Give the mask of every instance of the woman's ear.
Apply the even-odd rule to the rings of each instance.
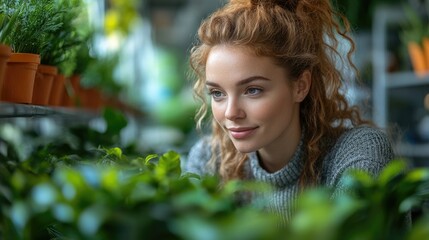
[[[310,89],[312,80],[311,79],[311,73],[309,70],[305,70],[300,76],[298,80],[294,82],[294,98],[296,102],[302,102],[308,94],[308,93]]]

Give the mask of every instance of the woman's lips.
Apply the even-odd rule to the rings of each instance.
[[[254,128],[228,128],[229,131],[231,135],[234,139],[242,139],[246,138],[250,136],[255,132],[256,128],[257,127],[252,127]]]

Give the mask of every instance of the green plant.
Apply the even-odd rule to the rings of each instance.
[[[4,0],[2,6],[2,12],[6,13],[11,19],[15,14],[17,19],[15,24],[11,25],[12,29],[6,37],[5,35],[5,42],[11,46],[14,52],[39,54],[49,43],[47,35],[61,27],[61,14],[55,7],[55,1],[47,0]]]
[[[96,56],[94,57],[88,56],[87,61],[88,64],[81,75],[82,79],[81,84],[82,82],[83,87],[90,88],[97,88],[105,94],[109,96],[116,96],[122,91],[123,87],[119,82],[116,72],[119,62],[119,57],[118,53],[112,53],[105,56]]]
[[[4,3],[0,5],[0,43],[7,43],[7,38],[9,34],[13,31],[13,28],[17,22],[19,13],[20,13],[20,9],[17,9],[14,13],[10,14],[8,14],[6,7]]]
[[[301,196],[296,214],[293,218],[289,227],[291,239],[416,239],[412,236],[419,236],[425,239],[429,237],[428,232],[423,229],[421,224],[428,222],[426,218],[416,219],[418,224],[409,222],[411,211],[422,207],[424,202],[429,200],[429,168],[419,168],[407,170],[405,160],[395,160],[386,167],[379,177],[375,178],[363,171],[351,171],[343,178],[347,191],[337,194],[332,200],[333,189],[318,189],[307,191]]]
[[[120,147],[128,152],[137,153],[132,142],[128,145],[122,144],[120,140],[121,131],[128,125],[127,119],[121,111],[111,108],[105,108],[101,110],[100,122],[104,122],[106,128],[102,130],[93,128],[85,124],[78,124],[65,127],[60,131],[56,133],[45,134],[34,130],[23,130],[10,124],[4,124],[0,125],[0,146],[6,149],[6,154],[0,153],[0,161],[9,165],[15,165],[24,161],[34,169],[40,169],[42,173],[51,171],[55,162],[62,157],[68,155],[73,155],[81,159],[98,157],[96,149],[100,147],[110,148],[113,147]]]
[[[99,158],[79,161],[61,161],[57,162],[55,170],[48,174],[36,174],[24,164],[18,166],[12,171],[1,168],[1,183],[3,190],[0,199],[2,207],[2,222],[0,222],[0,236],[6,239],[148,239],[199,239],[207,237],[214,239],[258,239],[275,237],[276,230],[275,225],[276,217],[249,207],[240,207],[234,196],[241,189],[249,189],[253,187],[242,185],[237,182],[231,182],[220,189],[218,179],[211,177],[202,178],[191,174],[182,175],[180,168],[180,155],[171,151],[161,155],[150,155],[128,159],[119,148],[103,149]],[[248,219],[244,224],[241,219]]]
[[[425,17],[420,14],[408,4],[404,4],[403,7],[407,21],[402,25],[401,39],[405,44],[409,42],[414,42],[418,44],[421,44],[424,37],[429,35],[429,26]],[[428,14],[429,12],[429,0],[428,3]]]
[[[271,191],[270,187],[261,182],[233,181],[223,184],[216,177],[202,176],[182,172],[179,154],[171,151],[161,154],[137,154],[116,146],[118,134],[127,122],[120,113],[113,110],[106,110],[104,116],[108,126],[104,132],[95,133],[88,131],[75,135],[68,148],[63,148],[68,137],[66,133],[62,134],[62,143],[55,137],[38,143],[28,157],[18,157],[17,150],[22,150],[29,139],[10,130],[5,134],[0,130],[0,239],[204,239],[225,240],[234,239],[316,239],[320,240],[351,239],[428,239],[429,210],[423,206],[429,199],[429,168],[406,169],[406,161],[396,160],[389,164],[377,178],[363,171],[352,170],[346,173],[341,182],[344,188],[339,190],[326,187],[304,190],[299,197],[295,213],[285,227],[280,227],[278,217],[241,198],[242,194],[252,192]],[[421,209],[423,214],[411,226],[407,224],[409,213],[415,209]],[[94,136],[98,136],[103,141],[95,141]]]
[[[74,68],[74,56],[77,49],[83,42],[84,37],[78,30],[77,22],[81,16],[85,6],[83,2],[79,0],[71,1],[57,0],[59,1],[55,1],[54,11],[59,13],[59,22],[62,24],[56,29],[46,34],[46,39],[47,43],[41,50],[41,63],[48,65],[57,66],[61,68],[61,72],[66,75],[70,75]]]

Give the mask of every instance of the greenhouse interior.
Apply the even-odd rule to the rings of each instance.
[[[313,239],[429,239],[429,0],[270,0],[0,0],[0,239],[184,239],[188,240]],[[305,68],[294,81],[305,84],[305,78],[311,81],[304,99],[290,103],[270,103],[268,94],[281,91],[263,76],[249,77],[234,85],[235,77],[254,72],[274,76],[270,69]],[[318,40],[298,36],[320,33],[321,51],[311,58],[298,48],[296,55],[262,49],[275,44],[304,46],[286,38],[290,30],[280,30],[280,20],[264,26],[275,14],[264,17],[261,9],[284,12],[285,21],[298,22],[304,29],[311,29],[311,21],[320,17],[322,28],[309,33],[297,27],[295,39]],[[254,40],[255,35],[283,33],[285,42],[267,38]],[[270,171],[274,153],[284,157],[280,166]],[[240,26],[253,29],[248,39],[240,39]],[[324,89],[325,98],[314,95],[316,85]],[[328,60],[335,69],[322,69]],[[254,27],[250,21],[265,21]],[[285,61],[273,62],[288,54]],[[229,35],[231,39],[216,39]]]

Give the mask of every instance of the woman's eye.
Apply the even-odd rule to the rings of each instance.
[[[217,90],[210,90],[209,93],[209,95],[211,95],[213,99],[219,99],[223,97],[223,93],[221,91]]]
[[[256,95],[261,93],[262,91],[263,90],[259,88],[255,88],[254,87],[246,89],[246,94],[252,95]]]

